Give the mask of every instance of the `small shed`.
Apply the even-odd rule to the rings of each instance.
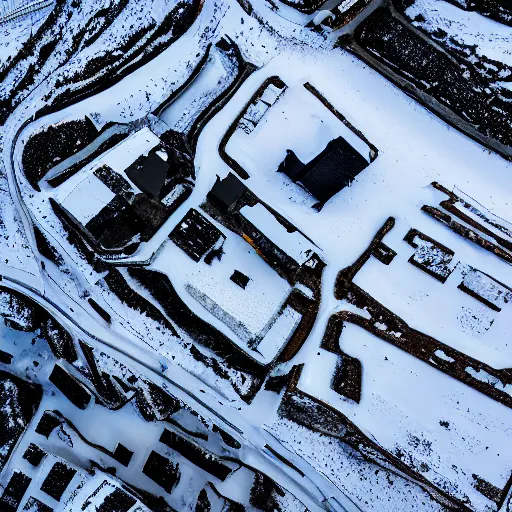
[[[233,173],[229,173],[227,177],[221,180],[218,176],[216,182],[207,196],[207,199],[222,212],[226,213],[233,208],[236,203],[242,196],[247,189],[245,185]]]
[[[112,456],[115,460],[121,464],[126,467],[128,466],[131,460],[134,452],[130,450],[122,444],[118,442]]]
[[[225,238],[221,231],[195,209],[190,209],[185,216],[171,232],[169,238],[179,247],[192,259],[198,263],[216,244],[221,237]]]
[[[29,462],[32,466],[37,467],[41,462],[46,455],[46,452],[38,446],[32,443],[31,443],[26,450],[23,456],[23,458]]]

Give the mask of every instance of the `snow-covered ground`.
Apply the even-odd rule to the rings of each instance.
[[[322,282],[322,301],[313,331],[296,357],[278,370],[283,373],[296,364],[305,364],[298,388],[339,410],[372,439],[426,479],[475,511],[496,511],[498,506],[475,488],[475,475],[502,490],[512,474],[511,415],[510,409],[354,325],[346,325],[340,339],[341,350],[362,361],[362,399],[357,405],[331,390],[330,383],[338,358],[319,348],[329,316],[350,306],[334,300],[335,275],[358,258],[386,219],[393,215],[397,223],[383,241],[398,253],[388,267],[371,257],[353,281],[416,329],[497,369],[512,367],[510,303],[497,312],[457,288],[468,265],[512,287],[512,266],[462,238],[420,210],[423,205],[437,206],[443,197],[429,185],[434,181],[461,189],[500,217],[511,220],[512,164],[489,152],[439,120],[353,56],[325,41],[318,45],[317,36],[255,3],[256,13],[273,25],[272,32],[244,13],[237,2],[226,2],[219,14],[208,0],[198,21],[187,34],[159,56],[106,91],[27,126],[15,148],[14,164],[23,199],[38,224],[65,256],[67,271],[81,284],[74,292],[68,276],[52,265],[46,268],[59,287],[82,303],[85,291],[112,312],[112,334],[122,333],[144,352],[156,353],[172,373],[187,371],[201,379],[211,402],[215,396],[226,396],[242,419],[268,430],[346,493],[364,511],[442,510],[441,506],[413,481],[377,468],[345,445],[276,416],[279,396],[263,389],[249,406],[242,401],[222,378],[188,355],[183,343],[157,328],[157,323],[122,304],[105,290],[101,274],[92,269],[67,240],[48,203],[49,192],[35,193],[22,175],[21,152],[30,134],[46,125],[95,113],[105,122],[130,122],[149,114],[186,80],[207,45],[201,30],[210,23],[214,29],[209,43],[225,32],[235,40],[247,60],[260,66],[205,128],[198,141],[195,163],[197,182],[190,198],[175,212],[137,257],[169,276],[181,299],[199,315],[241,345],[245,341],[214,314],[198,303],[199,291],[215,301],[226,313],[242,322],[249,336],[261,331],[292,289],[245,241],[217,225],[227,235],[222,261],[195,263],[167,237],[191,207],[198,209],[218,177],[224,178],[231,170],[217,150],[227,129],[264,81],[278,75],[289,87],[249,135],[238,128],[228,143],[227,151],[250,175],[244,184],[308,236],[314,246],[287,233],[274,233],[276,242],[297,259],[312,246],[327,263]],[[351,184],[328,201],[321,211],[313,210],[314,199],[276,170],[289,148],[307,163],[333,138],[342,135],[366,157],[369,148],[302,86],[309,82],[379,149],[379,155]],[[443,9],[443,20],[455,15],[448,3],[424,1],[414,6],[432,14],[425,22],[459,36],[467,44],[476,44],[484,56],[510,62],[503,26],[466,12],[465,26],[479,26],[469,35],[453,21],[447,25],[434,11]],[[402,239],[412,227],[452,249],[459,264],[443,284],[407,262],[415,250]],[[40,105],[45,84],[5,127],[6,138]],[[65,198],[86,213],[98,191],[95,186],[89,196],[76,187],[78,197]],[[179,127],[185,94],[165,112],[164,121]],[[245,290],[229,280],[235,269],[251,278]],[[261,213],[247,207],[241,212],[251,221],[266,222]],[[288,310],[283,332],[296,325],[297,317]],[[266,350],[275,351],[272,341],[283,335],[278,324]],[[62,191],[83,179],[82,171],[62,186]],[[133,445],[138,431],[120,432]],[[76,417],[85,432],[93,427]],[[81,58],[86,59],[96,50],[94,45]],[[142,291],[122,270],[129,284]]]
[[[293,183],[283,174],[277,174],[277,169],[285,157],[287,150],[292,150],[303,163],[309,162],[323,150],[329,141],[341,136],[351,143],[365,158],[369,160],[369,148],[314,96],[303,87],[306,78],[302,76],[297,80],[291,81],[286,89],[279,97],[277,101],[264,115],[251,133],[247,134],[239,127],[230,139],[226,148],[228,155],[235,159],[253,178],[266,180],[273,190],[280,192],[280,202],[291,201],[310,207],[317,202],[311,195]],[[276,137],[277,132],[280,136]]]
[[[181,290],[181,296],[193,310],[198,310],[197,300],[206,308],[208,304],[207,297],[220,307],[218,320],[212,310],[201,315],[218,328],[232,336],[233,334],[222,322],[223,312],[236,320],[235,335],[240,338],[242,344],[246,344],[261,331],[277,312],[291,290],[290,285],[266,264],[246,242],[232,233],[226,233],[227,237],[223,245],[224,254],[221,260],[214,259],[211,265],[201,262],[195,263],[180,249],[173,242],[167,241],[153,263],[152,267],[167,274],[174,286]],[[229,279],[236,269],[248,276],[250,280],[245,290]]]

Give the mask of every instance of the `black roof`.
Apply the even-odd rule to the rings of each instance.
[[[127,200],[134,195],[133,187],[122,175],[116,172],[107,165],[105,164],[94,171],[94,175],[116,195],[122,195],[125,200]]]
[[[113,492],[106,496],[101,504],[98,509],[98,512],[127,512],[136,504],[137,500],[122,489],[123,488],[117,487]]]
[[[26,450],[23,456],[23,458],[29,462],[34,467],[38,466],[47,453],[38,446],[32,443],[31,443]]]
[[[0,362],[4,363],[5,364],[11,364],[14,356],[9,353],[2,350],[0,350]]]
[[[250,280],[248,276],[237,270],[234,270],[233,274],[231,275],[230,280],[232,281],[243,289],[245,289]]]
[[[219,238],[224,237],[221,231],[195,209],[190,209],[182,220],[178,224],[169,235],[169,238],[191,258],[198,263],[204,255],[214,247]]]
[[[163,190],[170,167],[169,163],[160,157],[155,151],[151,151],[147,157],[139,158],[130,166],[126,170],[126,174],[133,183],[143,192],[158,200],[161,199],[161,195]]]
[[[169,493],[171,493],[175,486],[178,482],[180,477],[179,465],[178,463],[174,464],[171,460],[152,450],[143,468],[142,472]]]
[[[298,179],[302,176],[304,169],[306,165],[300,160],[292,150],[287,150],[287,155],[281,164],[279,165],[278,172],[282,172],[288,176],[292,181],[296,181]]]
[[[62,424],[63,420],[61,418],[51,411],[45,411],[40,419],[35,431],[39,434],[47,438],[48,438],[53,430]]]
[[[216,182],[207,196],[208,200],[216,206],[220,210],[225,213],[230,209],[243,194],[246,190],[246,186],[233,173],[229,173],[227,177],[222,180],[218,177]]]
[[[160,442],[164,444],[181,455],[186,458],[195,465],[219,479],[224,481],[232,471],[231,468],[222,462],[213,454],[178,434],[165,428],[160,437]]]
[[[64,462],[58,461],[51,468],[41,486],[41,490],[56,500],[59,501],[66,490],[77,471]]]
[[[122,443],[118,443],[112,455],[114,459],[123,465],[127,467],[132,459],[133,452],[126,447]]]
[[[4,512],[16,512],[31,482],[31,478],[19,471],[15,471],[9,481],[0,500],[0,509]]]
[[[49,377],[49,379],[64,395],[71,402],[80,409],[85,410],[90,402],[92,397],[88,390],[81,382],[59,365],[56,363]]]
[[[331,197],[350,184],[357,175],[369,165],[368,161],[341,136],[329,142],[322,152],[305,166],[292,151],[288,151],[287,156],[279,167],[278,171],[283,172],[294,181],[299,183],[310,193],[322,203],[327,202]]]

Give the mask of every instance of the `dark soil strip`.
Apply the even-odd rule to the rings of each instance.
[[[35,224],[34,227],[34,235],[38,251],[42,256],[50,261],[60,268],[64,265],[64,261],[62,257],[59,253],[46,237],[39,229]]]
[[[456,204],[460,204],[468,209],[473,206],[435,181],[432,186],[448,195],[449,199],[441,202],[440,206],[450,213],[477,230],[492,238],[507,251],[512,253],[512,242],[500,236],[493,231],[489,229],[484,225],[468,215],[464,214],[460,209],[456,207]],[[495,228],[512,237],[512,232],[507,230],[504,226],[484,217],[485,221]]]
[[[335,294],[336,298],[340,299],[340,296],[344,293],[338,287],[346,281],[351,282],[364,265],[369,259],[382,241],[384,237],[395,225],[395,220],[393,217],[389,217],[377,233],[368,247],[358,259],[355,263],[340,271],[337,277],[337,281],[335,287]]]
[[[373,298],[363,290],[353,283],[354,277],[371,255],[375,246],[382,241],[383,236],[389,231],[394,223],[391,217],[379,231],[367,249],[354,264],[339,272],[335,286],[335,297],[339,300],[346,300],[361,309],[365,308],[372,318],[368,319],[354,313],[343,311],[332,316],[329,322],[322,344],[324,348],[338,354],[343,354],[338,342],[345,321],[359,326],[379,338],[390,343],[463,383],[512,409],[512,396],[489,383],[479,380],[465,370],[470,366],[474,371],[483,375],[488,374],[497,379],[504,385],[512,383],[511,375],[507,371],[497,370],[450,347],[434,338],[409,327],[407,323]],[[434,354],[440,349],[448,358],[454,359],[453,363]],[[386,329],[382,330],[377,327],[377,323],[386,325]]]
[[[317,258],[315,262],[314,268],[309,266],[302,266],[296,274],[296,283],[302,283],[313,291],[313,300],[307,298],[299,292],[297,292],[294,308],[302,314],[301,320],[292,336],[278,357],[278,362],[288,362],[297,354],[304,344],[309,336],[316,320],[321,302],[321,281],[324,269],[326,265],[323,261]],[[287,302],[293,303],[294,298],[291,294]]]
[[[28,325],[22,329],[18,325],[13,323],[8,317],[4,317],[4,322],[12,327],[12,328],[29,332],[38,332],[39,336],[47,342],[50,349],[56,358],[61,358],[71,363],[77,360],[77,354],[75,348],[73,339],[63,326],[56,320],[43,308],[27,296],[23,294],[7,288],[0,287],[0,292],[10,295],[9,308],[14,316],[24,311],[24,316],[27,320]]]
[[[101,396],[103,403],[108,404],[108,408],[114,410],[118,409],[128,402],[125,396],[118,391],[117,388],[107,384],[105,376],[107,374],[102,374],[98,369],[94,355],[94,350],[92,347],[81,341],[80,346],[90,372],[90,378],[97,393]]]
[[[62,109],[77,102],[102,92],[116,84],[128,75],[149,62],[159,55],[187,31],[200,13],[203,3],[199,0],[194,0],[190,3],[186,2],[178,3],[146,41],[146,46],[138,49],[129,55],[129,62],[122,61],[113,66],[105,68],[103,74],[96,77],[94,81],[83,88],[79,88],[72,91],[68,89],[55,98],[51,104],[47,105],[36,114],[36,119],[48,114]],[[173,35],[164,42],[156,43],[157,38],[165,35],[171,31]],[[128,53],[131,47],[119,49]]]
[[[261,386],[268,372],[268,368],[258,363],[236,346],[224,335],[192,313],[177,295],[167,277],[159,272],[133,268],[128,270],[130,276],[142,285],[161,304],[164,311],[174,322],[177,317],[176,325],[183,329],[196,341],[211,350],[224,361],[220,362],[214,357],[209,357],[205,355],[193,344],[189,346],[190,353],[195,359],[211,369],[219,377],[230,382],[234,389],[244,401],[250,402]],[[113,292],[132,309],[144,313],[166,327],[180,339],[175,328],[157,307],[133,290],[126,282],[119,271],[112,269],[106,277],[105,280]],[[250,382],[246,390],[241,389],[236,379],[231,378],[229,370],[234,370],[239,373],[238,377],[243,384]]]
[[[493,368],[445,344],[430,336],[411,328],[406,322],[374,299],[354,284],[345,283],[348,288],[345,299],[360,308],[365,308],[371,316],[370,320],[347,310],[333,315],[330,319],[322,345],[330,346],[341,355],[343,354],[338,343],[345,322],[354,324],[364,329],[373,335],[395,346],[444,373],[506,406],[512,408],[512,396],[493,384],[478,379],[465,370],[471,367],[475,372],[483,375],[487,374],[503,383],[503,385],[510,384],[508,374]],[[436,351],[441,351],[445,354],[446,358],[436,356]],[[386,324],[385,330],[377,328],[376,324]]]
[[[47,18],[39,28],[36,33],[32,35],[22,48],[0,71],[0,82],[3,82],[9,73],[21,62],[30,57],[33,53],[37,45],[45,34],[49,32],[57,22],[68,0],[56,0],[54,8]]]
[[[484,249],[490,252],[510,264],[512,264],[512,254],[484,238],[473,230],[464,225],[453,220],[451,216],[434,207],[423,205],[422,210],[436,220],[440,222],[454,232],[467,240],[472,242]]]
[[[404,18],[407,22],[411,23],[415,22],[413,28],[422,32],[425,36],[434,41],[445,51],[457,59],[462,67],[470,68],[475,76],[483,85],[492,87],[498,90],[501,96],[510,96],[510,93],[502,87],[498,87],[497,82],[501,82],[505,76],[507,81],[511,80],[510,74],[512,67],[505,63],[481,54],[477,51],[477,45],[468,45],[450,35],[442,29],[433,30],[426,24],[421,14],[414,19],[408,16],[406,11],[409,6],[415,4],[414,0],[392,0],[392,3],[395,8]],[[457,7],[462,8],[459,4]]]
[[[145,315],[159,323],[175,337],[181,340],[181,338],[174,326],[159,309],[141,295],[135,292],[128,284],[119,270],[112,267],[104,279],[105,282],[113,293],[130,308],[139,313]],[[198,361],[211,368],[222,379],[230,381],[237,393],[245,400],[250,401],[253,397],[263,382],[267,369],[261,366],[256,367],[257,372],[248,372],[248,374],[240,373],[240,379],[244,382],[249,378],[252,383],[248,392],[241,392],[236,383],[231,381],[230,376],[227,370],[231,369],[229,361],[226,361],[226,367],[220,363],[217,359],[205,356],[193,344],[189,348],[191,355]],[[235,371],[240,371],[236,365]],[[160,274],[156,272],[150,271],[156,274]],[[252,359],[248,360],[252,363]]]
[[[314,86],[308,82],[304,84],[304,87],[320,101],[327,109],[359,138],[369,146],[370,150],[370,163],[374,161],[377,157],[379,152],[377,147],[371,143],[361,131],[355,127],[348,121],[346,117],[341,114]]]
[[[14,70],[21,60],[30,58],[35,59],[36,63],[31,63],[22,77],[9,92],[8,96],[0,102],[0,122],[4,122],[20,101],[21,97],[26,95],[37,85],[36,81],[42,82],[50,75],[42,76],[38,75],[50,58],[61,39],[68,30],[67,24],[71,14],[71,10],[77,7],[72,0],[58,0],[54,9],[35,35],[30,38],[13,61],[9,63],[0,75],[5,75]],[[110,25],[127,4],[127,0],[117,0],[112,2],[109,8],[100,10],[87,21],[84,27],[71,27],[77,29],[72,38],[71,45],[64,52],[64,60],[60,62],[58,69],[62,68],[80,49],[82,45],[86,47],[97,39]],[[42,40],[46,37],[50,38],[49,42],[43,45]]]
[[[493,20],[512,27],[512,7],[509,0],[467,0],[467,4],[464,8],[457,0],[446,0],[450,3],[463,10],[471,12],[476,12]]]
[[[180,338],[179,334],[174,327],[154,305],[135,292],[128,284],[119,270],[115,268],[111,268],[103,279],[111,291],[124,303],[130,308],[144,315],[153,320],[169,331],[173,337]]]

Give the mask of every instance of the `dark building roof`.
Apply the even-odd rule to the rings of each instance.
[[[234,270],[233,274],[231,275],[230,280],[242,288],[245,289],[250,279],[248,276],[237,270]]]
[[[122,195],[125,200],[134,195],[133,187],[131,185],[123,176],[111,169],[108,165],[104,164],[93,172],[95,176],[116,195]]]
[[[80,409],[84,410],[90,402],[92,397],[88,390],[81,382],[59,365],[55,365],[50,375],[49,379],[64,395],[71,402]]]
[[[143,468],[143,473],[169,493],[171,493],[174,487],[179,480],[180,475],[179,468],[179,464],[175,464],[169,459],[152,450]]]
[[[195,209],[190,209],[185,216],[169,235],[169,238],[191,258],[197,262],[209,251],[211,250],[219,239],[225,236],[215,226]]]
[[[24,474],[18,471],[15,471],[9,481],[0,500],[0,509],[3,512],[16,512],[31,482],[31,478]]]
[[[306,165],[300,160],[292,150],[287,150],[287,154],[283,162],[279,165],[278,172],[281,172],[287,175],[294,182],[301,177],[303,172]]]
[[[341,136],[329,142],[322,152],[310,162],[304,165],[290,149],[286,158],[280,165],[278,171],[283,172],[293,181],[299,183],[310,193],[323,204],[333,196],[351,183],[358,174],[369,165],[368,161]]]
[[[41,490],[56,500],[59,501],[76,473],[76,470],[72,468],[63,462],[57,461],[52,467],[42,484]]]
[[[160,438],[160,442],[164,444],[181,455],[186,458],[198,467],[218,478],[223,482],[232,471],[230,467],[221,462],[215,455],[207,451],[180,435],[165,428]]]
[[[98,212],[85,226],[87,231],[102,248],[109,250],[123,250],[129,253],[129,248],[139,241],[148,241],[171,214],[171,209],[152,197],[140,193],[128,203],[122,195],[117,195]]]
[[[98,314],[100,316],[108,323],[110,324],[111,322],[111,317],[106,310],[99,305],[94,299],[90,298],[89,297],[88,302],[91,306]]]
[[[126,174],[133,183],[143,192],[151,196],[155,199],[160,200],[162,194],[170,166],[168,162],[162,159],[155,151],[151,151],[148,156],[137,159],[133,164],[126,169]]]
[[[2,350],[0,350],[0,362],[4,363],[5,364],[10,364],[12,363],[13,355],[10,354]]]
[[[39,434],[47,438],[48,438],[53,430],[62,424],[62,419],[57,416],[56,414],[51,411],[45,411],[40,419],[35,431]]]
[[[27,460],[32,466],[37,467],[40,463],[46,454],[46,452],[38,446],[32,443],[31,443],[26,450],[23,456],[23,458]]]
[[[118,443],[113,453],[113,458],[121,464],[127,467],[129,464],[134,453],[131,451],[121,443]]]
[[[246,186],[233,173],[229,173],[227,177],[222,180],[218,177],[216,182],[207,196],[208,200],[213,204],[221,211],[225,213],[237,202],[246,190]]]
[[[117,195],[100,210],[96,216],[89,220],[85,226],[88,231],[95,239],[99,240],[108,228],[108,226],[113,224],[121,218],[129,217],[131,214],[130,206],[121,195]],[[133,233],[130,237],[135,235],[137,233],[136,229],[132,229]],[[135,221],[130,224],[135,224]]]

